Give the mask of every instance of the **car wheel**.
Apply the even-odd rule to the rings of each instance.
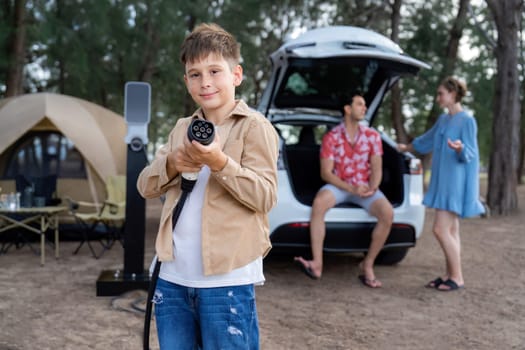
[[[403,260],[406,255],[408,251],[408,248],[397,248],[395,249],[390,249],[382,251],[379,253],[375,261],[376,264],[383,265],[393,265],[398,263]]]

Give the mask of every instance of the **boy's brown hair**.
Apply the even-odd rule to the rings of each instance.
[[[180,60],[184,65],[188,62],[192,63],[205,58],[211,53],[222,56],[229,63],[232,68],[240,62],[240,46],[234,36],[215,23],[204,23],[195,27],[193,31],[186,37],[181,46]]]

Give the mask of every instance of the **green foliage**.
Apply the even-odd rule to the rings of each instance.
[[[469,53],[473,55],[468,61],[460,60],[457,70],[459,76],[465,79],[469,92],[464,101],[465,106],[471,110],[477,121],[478,127],[478,140],[482,166],[487,167],[489,162],[490,151],[492,146],[493,110],[493,103],[495,96],[494,88],[496,68],[496,62],[493,49],[493,43],[496,39],[496,34],[492,21],[486,19],[490,17],[486,6],[473,7],[473,14],[465,31],[465,38],[468,38],[468,44],[473,48]]]
[[[389,37],[391,9],[384,0],[283,0],[278,2],[259,0],[205,0],[183,1],[161,0],[43,0],[27,2],[27,64],[46,75],[27,74],[25,84],[27,91],[52,91],[80,97],[102,105],[118,113],[123,114],[124,84],[128,81],[146,80],[152,85],[152,116],[150,126],[150,140],[154,143],[163,143],[178,117],[184,116],[195,107],[189,100],[183,80],[184,71],[179,59],[179,49],[184,37],[197,24],[203,22],[216,22],[234,34],[241,44],[242,64],[244,68],[244,80],[237,93],[252,106],[257,105],[270,72],[268,55],[275,50],[290,36],[315,27],[329,25],[350,25],[366,27]],[[401,79],[403,113],[409,134],[414,137],[425,131],[426,119],[433,102],[440,72],[444,62],[450,26],[457,11],[458,1],[418,0],[404,0],[400,28],[400,45],[406,53],[430,64],[433,69],[421,71],[418,78]],[[473,4],[476,22],[472,17],[464,35],[469,39],[467,43],[478,51],[477,56],[469,60],[459,60],[455,74],[467,80],[471,92],[465,101],[466,106],[472,110],[478,121],[482,162],[486,165],[491,144],[493,84],[495,65],[493,53],[483,32],[495,37],[485,3]],[[13,28],[8,5],[0,9],[0,48],[7,53],[8,35]],[[386,132],[392,133],[388,95],[383,108],[377,117]],[[0,97],[3,92],[8,55],[2,54],[0,58]]]
[[[416,79],[406,79],[402,82],[403,90],[403,95],[409,135],[416,136],[425,131],[428,113],[430,112],[439,80],[439,75],[446,59],[446,48],[450,26],[454,13],[451,8],[450,2],[430,1],[424,3],[413,1],[407,3],[405,7],[407,15],[402,18],[402,28],[400,36],[400,45],[408,54],[425,62],[431,66],[431,70],[422,70]]]
[[[8,6],[0,6],[0,70],[0,96],[5,90],[5,86],[6,74],[8,66],[8,39],[12,29],[12,23],[9,22],[10,17],[8,12],[9,8]]]
[[[8,65],[8,61],[6,56],[4,55],[0,55],[0,96],[4,91],[5,93],[5,88],[6,74]],[[2,42],[0,42],[0,46],[4,46]],[[0,25],[0,34],[2,31],[2,29]]]

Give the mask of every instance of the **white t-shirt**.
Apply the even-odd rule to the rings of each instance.
[[[196,183],[192,191],[188,195],[173,232],[174,252],[175,260],[163,262],[160,270],[159,277],[167,281],[188,287],[197,288],[208,288],[252,284],[263,284],[265,280],[263,273],[262,256],[248,264],[225,274],[205,276],[203,272],[201,241],[201,232],[202,210],[207,183],[210,175],[210,169],[205,165],[200,172]],[[155,257],[152,266],[153,268],[156,257]]]

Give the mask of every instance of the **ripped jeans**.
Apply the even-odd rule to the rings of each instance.
[[[153,300],[155,311],[155,318],[159,343],[161,350],[193,350],[202,349],[206,350],[225,349],[259,349],[259,333],[254,286],[250,285],[210,288],[191,288],[168,282],[159,278],[157,284]]]

